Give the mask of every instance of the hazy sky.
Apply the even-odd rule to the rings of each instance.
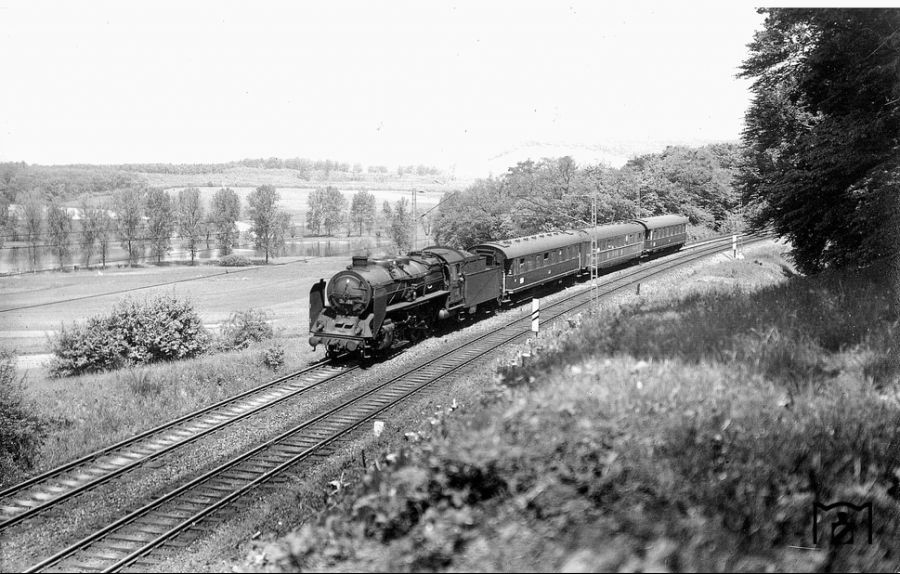
[[[689,142],[738,140],[748,99],[748,82],[734,77],[761,18],[748,2],[622,2],[496,1],[224,2],[107,2],[87,1],[49,2],[0,0],[0,63],[4,72],[0,96],[0,159],[36,163],[213,162],[252,157],[309,157],[394,166],[398,163],[470,166],[528,142],[590,146],[623,142]]]

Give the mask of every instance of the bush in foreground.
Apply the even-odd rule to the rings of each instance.
[[[233,313],[222,326],[221,335],[221,346],[227,350],[247,348],[253,342],[260,342],[267,339],[271,339],[274,335],[272,327],[268,321],[268,315],[265,311],[252,309]]]
[[[197,356],[207,350],[211,339],[190,302],[166,294],[142,301],[127,298],[118,303],[109,315],[92,317],[82,324],[76,323],[70,328],[63,327],[51,343],[51,349],[55,356],[51,361],[50,370],[52,377],[71,376],[117,368],[124,365],[145,364],[165,360],[182,359]]]
[[[29,470],[34,464],[39,447],[46,432],[46,424],[33,410],[26,401],[24,391],[24,380],[16,380],[15,355],[8,350],[0,348],[0,489],[10,486],[19,476],[21,472]]]

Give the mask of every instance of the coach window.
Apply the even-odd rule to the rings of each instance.
[[[549,253],[545,253],[543,257],[545,266],[549,261]]]

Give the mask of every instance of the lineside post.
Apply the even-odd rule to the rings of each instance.
[[[539,331],[540,300],[537,298],[532,299],[531,330],[537,335]]]

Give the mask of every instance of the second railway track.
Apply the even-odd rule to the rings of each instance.
[[[313,456],[327,454],[334,443],[399,403],[506,344],[528,336],[528,317],[519,316],[491,333],[468,337],[439,357],[419,362],[399,375],[355,395],[336,407],[303,422],[286,432],[177,488],[32,567],[28,571],[58,570],[69,571],[116,571],[126,568],[147,566],[147,555],[160,548],[175,544],[175,539],[187,532],[197,533],[201,528],[200,524],[253,489],[269,482],[298,463]],[[600,295],[606,296],[651,277],[726,248],[728,244],[727,240],[712,242],[684,253],[675,260],[665,260],[603,283]],[[591,290],[581,290],[547,305],[544,309],[546,323],[590,303]]]
[[[102,484],[106,483],[155,459],[172,452],[255,414],[307,392],[354,370],[355,366],[336,366],[327,361],[321,361],[307,367],[161,425],[125,440],[101,449],[0,492],[0,531],[33,517]]]

